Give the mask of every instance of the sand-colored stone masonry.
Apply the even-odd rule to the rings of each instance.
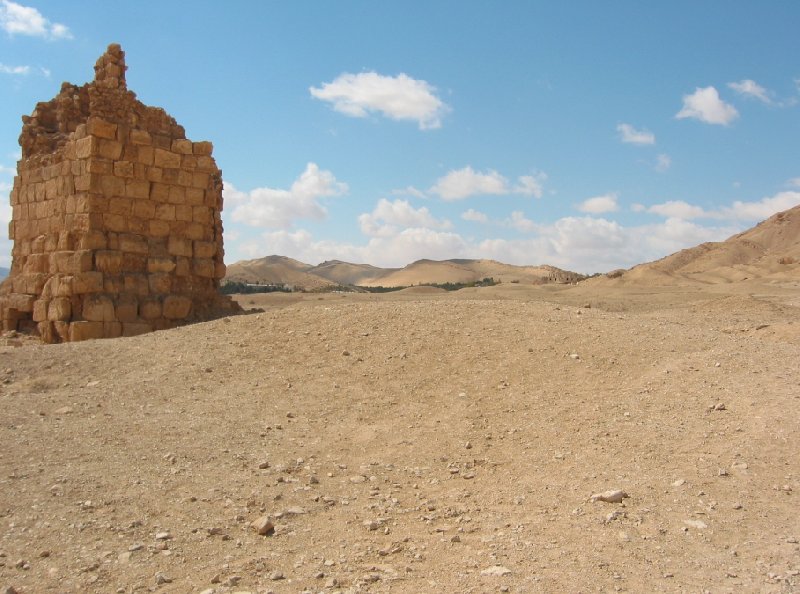
[[[81,87],[64,82],[58,96],[46,103],[39,103],[31,116],[24,116],[20,140],[22,155],[11,193],[12,217],[8,235],[14,242],[10,275],[0,286],[0,314],[3,330],[36,330],[47,343],[134,335],[238,310],[238,306],[218,293],[219,282],[225,272],[221,217],[222,203],[222,176],[212,156],[212,143],[188,141],[183,128],[162,109],[143,105],[126,86],[124,52],[114,43],[96,63],[94,81]]]

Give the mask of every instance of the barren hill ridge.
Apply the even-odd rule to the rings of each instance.
[[[608,274],[615,282],[628,283],[647,282],[661,284],[672,284],[678,282],[697,282],[709,284],[727,283],[757,278],[776,280],[800,278],[800,205],[791,209],[775,214],[752,228],[721,242],[708,242],[678,252],[656,261],[638,265],[626,271],[616,271]]]
[[[327,261],[314,266],[282,256],[273,255],[263,258],[238,262],[229,266],[225,280],[261,284],[286,284],[312,289],[335,285],[354,285],[372,287],[396,287],[426,284],[457,283],[470,283],[489,277],[504,283],[539,284],[554,282],[573,282],[583,277],[577,273],[566,271],[550,266],[516,266],[490,260],[454,259],[439,261],[424,259],[412,263],[402,268],[381,268],[366,264],[355,264],[337,260]]]

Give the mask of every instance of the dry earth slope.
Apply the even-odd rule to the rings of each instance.
[[[606,310],[555,304],[581,298],[581,286],[560,293],[533,288],[498,287],[444,295],[306,297],[288,306],[284,296],[258,296],[267,311],[128,339],[45,346],[1,347],[0,421],[0,585],[22,593],[247,592],[793,592],[800,588],[800,516],[796,513],[800,479],[800,345],[797,307],[736,295],[695,295],[690,303],[666,308],[625,298]],[[630,495],[619,503],[590,502],[590,495],[618,488]],[[259,536],[248,525],[265,514],[276,525],[272,536]]]

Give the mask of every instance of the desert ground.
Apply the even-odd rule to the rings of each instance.
[[[50,345],[19,337],[4,337],[0,352],[0,590],[5,593],[264,592],[756,592],[800,592],[800,279],[778,281],[676,286],[622,286],[590,281],[574,286],[503,285],[448,293],[420,287],[386,295],[250,295],[238,297],[244,307],[264,310],[133,338]],[[250,525],[259,519],[272,521],[275,530],[262,536]],[[610,490],[627,494],[618,503],[591,499]]]

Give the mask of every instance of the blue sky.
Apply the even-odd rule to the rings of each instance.
[[[279,253],[313,264],[332,258],[396,267],[421,258],[490,258],[514,264],[549,264],[582,272],[601,272],[658,258],[704,241],[720,240],[800,201],[800,3],[792,1],[552,2],[513,1],[294,2],[0,1],[0,224],[11,216],[6,199],[13,180],[22,115],[57,94],[62,80],[80,84],[92,80],[94,62],[110,42],[122,43],[128,66],[128,85],[144,103],[163,107],[183,125],[192,140],[212,140],[225,182],[225,243],[227,263]],[[9,265],[11,243],[0,239],[0,267]]]

